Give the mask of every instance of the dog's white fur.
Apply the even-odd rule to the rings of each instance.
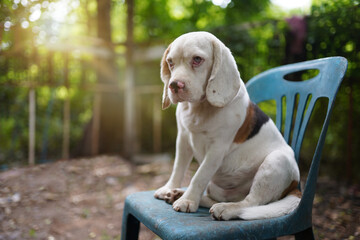
[[[196,212],[199,206],[211,207],[210,212],[215,219],[226,220],[239,218],[249,220],[275,217],[284,215],[294,210],[298,205],[300,198],[291,185],[297,185],[299,181],[299,171],[292,148],[287,144],[271,119],[265,122],[254,136],[243,141],[235,141],[237,132],[249,124],[246,119],[251,102],[230,50],[219,40],[211,34],[206,32],[192,32],[181,36],[172,42],[164,54],[161,65],[161,78],[164,83],[163,100],[163,108],[167,108],[171,103],[178,104],[176,113],[178,132],[176,144],[176,154],[173,171],[170,178],[166,184],[155,192],[155,198],[166,199],[173,204],[174,210],[184,212]],[[190,184],[181,197],[176,200],[173,195],[181,195],[180,186],[185,173],[193,157],[198,161],[200,165]],[[172,83],[180,80],[182,88],[177,91],[168,86]],[[198,64],[200,57],[202,61]]]

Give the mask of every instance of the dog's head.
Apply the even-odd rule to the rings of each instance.
[[[223,43],[210,33],[204,32],[193,32],[182,35],[172,42],[164,53],[161,63],[161,78],[164,83],[163,97],[162,104],[163,109],[169,107],[171,103],[176,103],[185,101],[194,103],[207,100],[212,105],[218,107],[223,107],[235,97],[240,87],[240,76],[234,59],[229,49]]]

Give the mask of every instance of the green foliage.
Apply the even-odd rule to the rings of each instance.
[[[247,82],[251,78],[257,74],[273,67],[281,65],[285,55],[285,35],[287,26],[284,20],[268,20],[266,21],[262,21],[237,25],[216,29],[214,32],[231,50],[238,65],[243,81]]]
[[[311,15],[307,18],[308,26],[308,37],[306,47],[308,58],[313,59],[331,56],[342,56],[347,58],[349,62],[346,76],[339,91],[330,124],[323,155],[327,162],[324,169],[324,173],[333,175],[343,179],[344,175],[344,166],[352,159],[350,169],[358,182],[360,177],[357,173],[360,171],[360,163],[354,159],[359,159],[360,153],[357,146],[360,144],[360,137],[355,133],[360,132],[360,126],[358,125],[360,113],[360,92],[358,80],[360,76],[360,56],[359,52],[360,26],[360,6],[358,1],[348,0],[337,0],[335,1],[316,1],[311,9]],[[349,120],[353,122],[352,129],[348,129]],[[350,109],[350,98],[352,98],[353,104],[353,109]],[[353,132],[351,141],[347,136]],[[352,152],[348,151],[351,144]]]
[[[266,18],[266,11],[270,3],[270,1],[266,0],[254,0],[250,1],[232,1],[229,5],[225,10],[226,13],[225,16],[226,21],[227,25],[232,25],[235,23],[255,21]]]
[[[321,2],[317,5],[313,5],[311,11],[311,15],[308,20],[308,44],[305,46],[308,51],[308,58],[315,58],[338,55],[346,57],[349,61],[347,77],[356,78],[360,78],[359,66],[360,56],[359,51],[360,27],[360,6],[358,1],[342,0],[335,1],[325,1]]]
[[[16,3],[12,1],[1,1],[0,16],[0,81],[1,86],[0,97],[0,165],[15,165],[26,161],[28,153],[28,97],[29,87],[37,84],[36,95],[36,153],[37,161],[47,161],[61,158],[63,135],[63,107],[65,98],[70,97],[71,105],[71,114],[70,127],[71,131],[70,144],[71,152],[75,154],[84,134],[84,130],[92,116],[93,92],[83,91],[83,85],[95,83],[97,79],[93,67],[92,69],[95,49],[91,35],[96,33],[94,17],[96,17],[96,0],[80,0],[76,1],[60,0],[48,1],[23,1]],[[65,80],[65,59],[67,55],[69,59],[68,70],[69,87],[68,91],[63,85]],[[32,15],[38,9],[41,13],[40,17],[35,19]]]
[[[201,1],[189,0],[185,1],[177,0],[157,0],[153,1],[136,1],[135,32],[136,41],[141,41],[168,40],[177,37],[185,32],[209,29],[223,24],[225,12],[219,7],[215,6],[209,1]]]

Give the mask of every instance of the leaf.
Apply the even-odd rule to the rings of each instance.
[[[36,236],[36,230],[34,229],[30,229],[29,232],[29,236],[33,238],[37,237]]]

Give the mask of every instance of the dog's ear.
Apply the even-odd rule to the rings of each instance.
[[[162,82],[163,80],[164,86],[162,100],[162,109],[164,109],[168,108],[171,104],[171,102],[168,96],[168,92],[169,82],[171,77],[171,73],[167,63],[166,60],[168,54],[170,50],[170,46],[172,45],[169,45],[169,46],[165,51],[162,58],[161,63],[161,72],[160,74]]]
[[[213,45],[213,64],[211,74],[207,84],[206,93],[207,99],[210,104],[217,107],[223,107],[231,101],[236,95],[240,87],[240,76],[235,60],[230,51],[220,40],[214,39],[212,43]]]

